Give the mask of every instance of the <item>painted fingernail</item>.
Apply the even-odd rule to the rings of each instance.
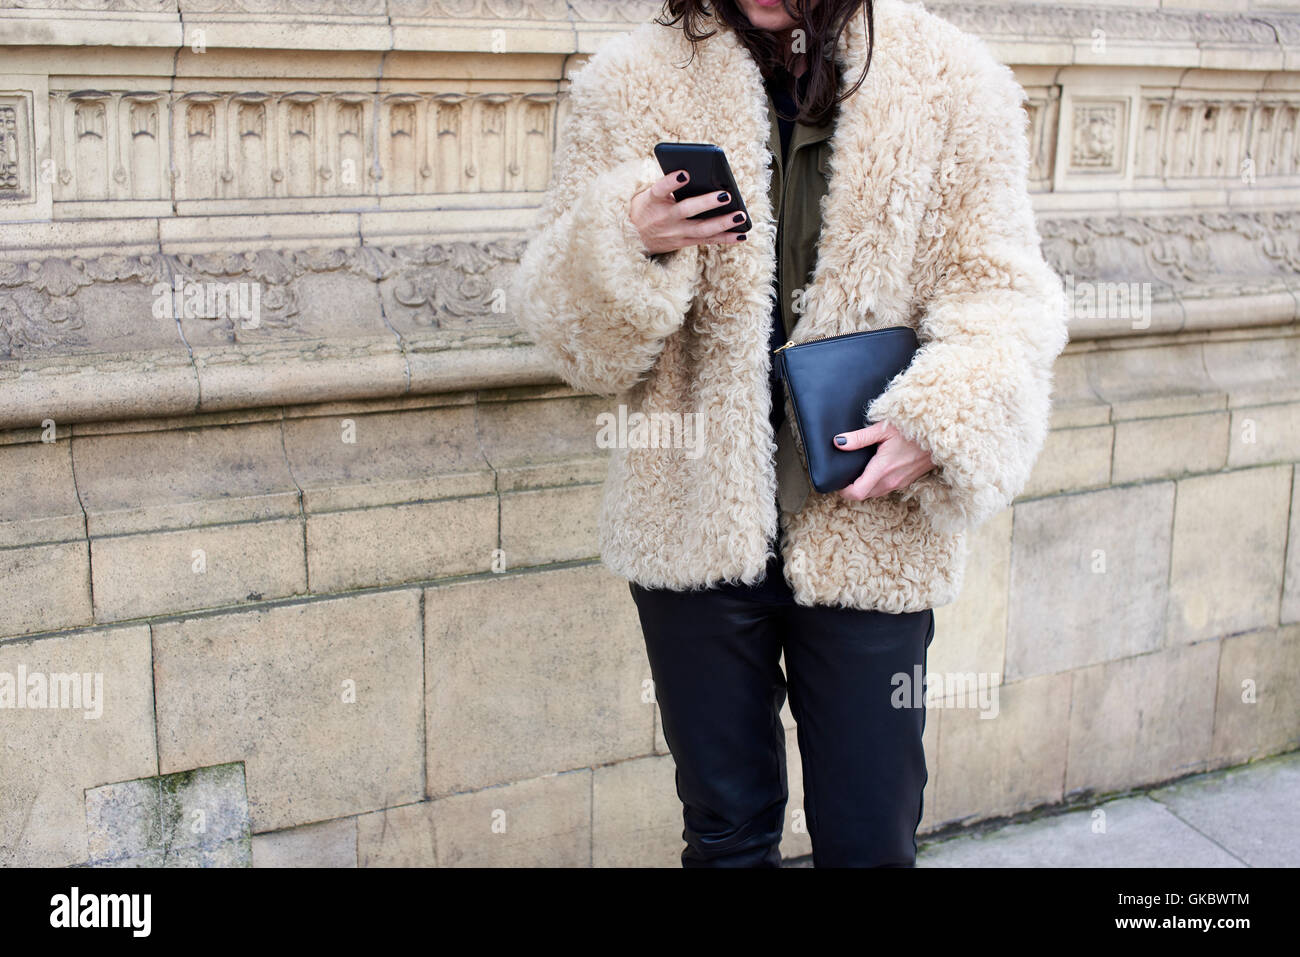
[[[846,445],[848,440],[846,436],[840,435],[835,437],[835,443],[840,446]]]
[[[738,212],[733,218],[733,223],[740,223],[744,222],[745,218],[744,214]]]
[[[728,193],[724,191],[725,192],[720,192],[717,196],[717,202],[722,203],[730,202],[729,201],[730,198]]]
[[[744,242],[747,240],[747,236],[743,233],[739,233],[737,237],[737,242]]]
[[[687,174],[684,172],[679,172],[677,175],[677,181],[682,183],[686,182],[687,178]]]

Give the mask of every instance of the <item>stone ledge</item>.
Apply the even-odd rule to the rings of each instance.
[[[392,399],[458,391],[552,384],[560,381],[514,323],[500,295],[525,245],[520,233],[506,238],[395,245],[314,246],[306,235],[287,247],[288,225],[279,241],[262,238],[210,252],[168,252],[144,249],[138,236],[122,253],[99,247],[80,257],[52,244],[35,254],[0,262],[0,292],[15,303],[0,339],[0,430],[36,427],[42,424],[158,417],[365,399]],[[1071,339],[1080,344],[1295,327],[1300,317],[1300,210],[1260,209],[1040,219],[1044,254],[1065,279],[1071,310]],[[207,308],[174,320],[177,287],[257,287],[261,309],[255,325]]]
[[[91,11],[82,3],[48,0],[43,8],[6,9],[2,45],[50,46],[87,45],[167,48],[187,51],[200,42],[205,49],[416,51],[555,54],[592,53],[605,38],[658,15],[659,0],[530,0],[514,3],[482,0],[321,0],[309,14],[291,0],[264,0],[254,8],[229,0],[180,0],[179,5],[153,0],[115,0]],[[1300,61],[1300,15],[1282,11],[1235,11],[1031,3],[988,4],[934,0],[925,6],[965,30],[987,38],[1000,58],[1017,63],[1152,65],[1263,70],[1294,69]]]

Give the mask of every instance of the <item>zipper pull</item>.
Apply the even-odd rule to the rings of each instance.
[[[789,340],[783,345],[772,351],[774,355],[778,354],[795,344],[793,340]]]

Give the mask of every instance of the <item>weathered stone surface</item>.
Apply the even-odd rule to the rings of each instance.
[[[1255,465],[1300,460],[1300,401],[1285,404],[1253,406],[1233,409],[1227,465],[1235,469]]]
[[[682,806],[676,792],[675,763],[670,756],[653,756],[615,763],[596,768],[593,773],[592,862],[597,867],[680,867],[683,838]]]
[[[236,763],[108,785],[86,790],[86,822],[90,859],[92,866],[251,867],[252,857],[246,791],[242,764]]]
[[[252,836],[252,866],[259,868],[348,868],[357,866],[357,824],[355,818],[345,818]]]
[[[1290,522],[1285,569],[1285,577],[1280,619],[1282,623],[1293,623],[1300,622],[1300,469],[1293,469],[1292,493],[1290,511]]]
[[[85,436],[74,440],[73,457],[81,499],[85,507],[89,534],[93,537],[214,524],[298,516],[299,494],[285,461],[278,421],[224,427]]]
[[[634,606],[625,582],[597,565],[578,568],[503,576],[430,588],[425,593],[427,700],[428,791],[435,796],[528,778],[553,771],[592,766],[646,753],[652,738],[652,711],[640,698],[648,669]],[[491,676],[491,693],[484,694],[484,675]]]
[[[0,645],[0,684],[10,675],[17,690],[21,668],[29,679],[35,675],[75,674],[92,676],[88,686],[97,704],[72,708],[14,708],[9,700],[0,712],[0,841],[0,865],[54,867],[86,862],[89,856],[86,830],[85,789],[157,773],[149,629],[139,626],[86,631]]]
[[[1112,407],[1113,419],[1118,420],[1187,414],[1223,409],[1227,397],[1205,371],[1200,344],[1191,343],[1153,348],[1137,348],[1100,350],[1087,354],[1090,381],[1097,394]]]
[[[798,745],[797,730],[787,730],[785,751],[789,797],[786,805],[780,849],[783,859],[787,860],[805,857],[812,854],[811,836],[808,829],[804,797],[802,760]]]
[[[495,496],[473,496],[425,503],[312,514],[307,517],[307,550],[311,591],[327,593],[363,587],[435,579],[491,570],[498,541],[498,504]]]
[[[450,406],[364,414],[340,410],[338,414],[286,419],[284,426],[285,451],[295,480],[303,491],[303,507],[308,514],[493,493],[493,472],[479,447],[473,405]]]
[[[988,690],[997,697],[984,702],[957,698],[944,699],[929,708],[927,720],[940,723],[938,764],[943,772],[936,789],[928,793],[934,806],[931,817],[938,823],[964,822],[1020,812],[1061,800],[1066,768],[1066,752],[1070,715],[1070,678],[1069,674],[1042,675]]]
[[[1009,580],[1010,576],[1013,510],[1006,509],[978,528],[968,537],[969,558],[962,592],[956,602],[935,609],[935,635],[927,654],[927,667],[938,671],[1003,673],[1006,648]]]
[[[1168,639],[1172,642],[1187,642],[1276,625],[1278,619],[1293,471],[1289,466],[1275,466],[1189,478],[1179,481],[1174,521],[1169,600]]]
[[[92,621],[89,550],[85,540],[63,543],[0,549],[0,636],[14,636],[86,625]]]
[[[95,618],[102,622],[139,618],[279,598],[306,592],[307,584],[301,520],[291,519],[204,526],[185,530],[96,538],[91,541]]]
[[[1217,642],[1201,642],[1080,669],[1074,672],[1065,794],[1082,790],[1104,792],[1158,782],[1205,769],[1211,756],[1219,649]]]
[[[360,815],[356,819],[357,867],[436,867],[436,842],[431,802],[419,802]]]
[[[1030,498],[1105,486],[1110,482],[1112,445],[1115,439],[1113,427],[1106,425],[1090,427],[1053,430],[1047,435],[1043,450],[1019,498]]]
[[[443,867],[579,867],[591,864],[592,830],[592,771],[585,769],[512,783],[508,785],[455,795],[430,803],[436,841],[438,864]]]
[[[1118,488],[1016,504],[1015,508],[1006,663],[1007,680],[1070,669],[1155,649],[1163,640],[1174,486],[1166,483]]]
[[[244,761],[246,771],[250,816],[254,833],[360,813],[417,800],[423,795],[421,704],[423,690],[418,591],[402,590],[298,603],[156,624],[154,630],[159,755],[164,773],[210,764]]]
[[[85,540],[85,522],[73,478],[69,441],[41,442],[0,445],[0,549],[33,544]]]
[[[602,495],[602,484],[587,484],[503,494],[501,498],[501,543],[507,567],[528,566],[598,557],[597,525]]]
[[[1252,632],[1223,639],[1219,668],[1219,680],[1214,729],[1214,756],[1217,764],[1241,763],[1262,755],[1292,750],[1300,745],[1300,688],[1295,680],[1300,671],[1300,625]]]
[[[1117,484],[1179,477],[1186,474],[1218,470],[1226,464],[1228,454],[1229,416],[1226,412],[1209,413],[1123,421],[1117,424],[1115,434],[1113,483]]]

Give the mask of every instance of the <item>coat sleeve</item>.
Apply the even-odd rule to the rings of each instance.
[[[887,421],[930,453],[937,467],[898,493],[903,500],[915,500],[938,528],[949,531],[977,526],[1008,505],[1024,487],[1049,428],[1053,362],[1068,340],[1062,283],[1044,258],[1028,190],[1028,145],[1023,91],[1009,68],[998,63],[982,44],[977,44],[975,66],[953,81],[951,128],[939,171],[940,211],[923,252],[931,291],[922,301],[917,335],[922,344],[913,361],[867,409],[868,422]]]
[[[508,297],[517,321],[572,387],[600,395],[616,395],[631,387],[652,368],[667,338],[683,324],[695,292],[699,271],[698,246],[658,256],[647,256],[628,213],[631,198],[663,177],[649,144],[631,143],[619,120],[644,112],[653,91],[648,84],[635,82],[634,34],[610,41],[574,78],[569,93],[569,113],[559,136],[551,179],[534,232],[512,277]]]

